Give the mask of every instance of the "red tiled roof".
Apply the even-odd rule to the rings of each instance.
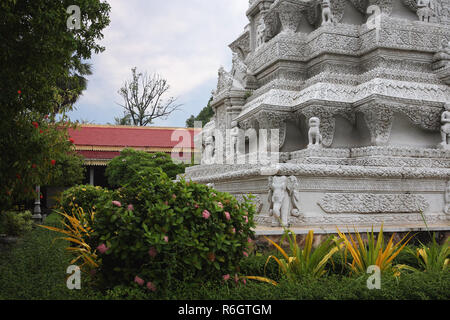
[[[176,146],[182,140],[172,141],[172,134],[177,130],[184,130],[189,133],[191,140],[191,146],[194,147],[194,129],[178,128],[141,127],[117,126],[87,125],[82,125],[75,129],[69,129],[69,135],[74,141],[75,146],[91,146],[114,147],[129,147],[152,148],[171,148]]]

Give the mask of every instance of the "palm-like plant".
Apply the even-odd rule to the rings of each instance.
[[[364,241],[358,231],[355,228],[356,240],[349,234],[348,236],[343,233],[337,228],[339,236],[343,241],[343,245],[345,248],[345,252],[344,256],[346,261],[347,253],[349,251],[353,259],[352,264],[345,262],[350,268],[351,272],[358,273],[356,274],[366,273],[369,266],[375,265],[380,268],[381,272],[395,271],[398,276],[400,269],[408,268],[407,266],[401,265],[393,266],[393,261],[398,254],[404,249],[407,243],[411,240],[412,236],[408,239],[407,238],[408,234],[395,244],[393,242],[395,234],[392,235],[387,244],[384,243],[383,229],[382,225],[380,231],[376,239],[374,234],[373,227],[371,233],[367,233],[367,241]]]
[[[446,240],[443,245],[439,245],[436,240],[433,233],[431,245],[427,246],[420,242],[420,247],[415,250],[410,249],[412,248],[407,248],[408,252],[417,258],[420,268],[426,272],[437,272],[444,271],[448,270],[450,263],[450,238]]]
[[[295,233],[288,229],[286,229],[282,238],[281,243],[287,238],[289,242],[290,253],[289,254],[278,244],[266,237],[266,240],[276,247],[283,257],[284,258],[278,258],[273,255],[269,256],[265,264],[265,268],[271,259],[275,260],[279,267],[280,272],[290,280],[294,280],[300,276],[310,276],[318,278],[327,273],[326,267],[327,263],[335,253],[339,251],[339,242],[341,241],[330,236],[316,248],[314,250],[312,245],[313,243],[314,231],[310,230],[305,240],[305,243],[303,249],[299,247]],[[266,277],[247,276],[246,278],[262,281],[277,285],[276,282]]]
[[[62,237],[55,238],[55,240],[61,239],[66,240],[76,245],[67,247],[66,250],[75,255],[74,259],[69,264],[74,264],[80,260],[83,262],[80,266],[81,270],[97,268],[99,264],[97,261],[97,255],[95,250],[87,243],[87,239],[91,237],[93,230],[91,226],[94,220],[95,212],[92,211],[87,215],[82,208],[78,208],[70,214],[58,212],[64,219],[62,220],[63,228],[57,228],[52,226],[38,225],[41,227],[65,235]]]

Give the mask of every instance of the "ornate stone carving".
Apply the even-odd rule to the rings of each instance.
[[[256,213],[258,214],[261,212],[263,205],[263,203],[260,195],[258,195],[252,194],[254,198],[251,201],[255,206]],[[242,202],[244,201],[244,196],[243,194],[236,194],[234,195],[237,201],[241,203]],[[245,198],[248,198],[248,195],[244,195],[247,197]]]
[[[357,10],[361,13],[366,14],[367,9],[368,5],[368,0],[350,0],[350,1]]]
[[[393,122],[393,111],[389,108],[383,105],[377,104],[370,104],[370,105],[358,108],[358,111],[362,112],[364,116],[365,121],[368,128],[371,136],[371,140],[372,144],[378,146],[387,144],[389,140]]]
[[[280,112],[263,110],[257,113],[254,117],[257,120],[259,129],[266,129],[267,131],[269,142],[270,140],[270,129],[279,129],[279,149],[284,145],[286,137],[286,121],[289,117],[289,114]]]
[[[336,22],[341,22],[343,18],[346,4],[346,0],[333,0],[335,1],[331,1],[330,5],[333,17],[333,20]]]
[[[205,145],[204,149],[203,158],[202,164],[213,164],[214,162],[214,152],[215,150],[213,137],[214,136],[210,135],[205,138]]]
[[[320,119],[317,117],[311,117],[309,120],[309,126],[308,139],[309,143],[308,144],[308,148],[320,148],[322,145],[322,136],[320,132]]]
[[[441,122],[442,123],[441,132],[442,141],[441,146],[443,149],[447,149],[450,150],[450,103],[446,103],[444,112],[442,113]]]
[[[332,108],[321,105],[311,105],[299,110],[298,112],[304,115],[306,119],[317,117],[320,119],[320,131],[322,138],[322,145],[326,147],[330,147],[333,141],[335,129],[335,116],[340,115],[347,119],[353,124],[355,120],[354,113],[352,113],[351,108],[341,107],[334,107]]]
[[[323,0],[252,0],[247,14],[251,26],[230,46],[235,54],[231,73],[221,70],[219,85],[212,106],[215,111],[214,130],[236,129],[236,121],[242,129],[280,129],[279,142],[283,149],[277,162],[266,166],[247,161],[257,152],[251,147],[239,159],[247,160],[238,164],[213,164],[186,168],[186,176],[199,183],[215,183],[219,189],[236,194],[256,193],[261,196],[261,212],[254,221],[271,226],[278,214],[284,223],[306,228],[347,224],[361,226],[384,222],[391,227],[423,227],[420,211],[430,223],[448,227],[449,196],[445,184],[450,179],[450,149],[436,147],[443,128],[446,144],[450,143],[441,107],[450,101],[450,50],[447,45],[450,38],[450,0],[423,1],[420,9],[416,0],[401,0],[409,9],[391,0],[329,0],[330,11],[324,12],[324,26],[320,27]],[[368,5],[378,5],[382,11],[377,35],[363,22],[355,24],[351,14],[345,19],[350,23],[341,23],[347,6],[353,6],[366,18]],[[312,116],[320,119],[319,130],[324,148],[295,149],[305,145],[306,122],[295,128],[292,120],[308,121]],[[426,11],[433,6],[435,11],[424,13],[422,22],[402,10]],[[310,33],[307,26],[298,31],[303,15],[313,27]],[[231,142],[226,141],[226,149],[236,149],[233,134]],[[395,128],[395,139],[390,139],[394,119],[400,125]],[[214,154],[222,154],[216,137]],[[302,214],[298,214],[300,195],[302,199]],[[257,33],[257,25],[261,21],[265,24]],[[268,191],[266,179],[273,176]],[[367,146],[367,130],[372,144]],[[390,16],[394,6],[397,15]]]
[[[278,13],[281,22],[282,28],[282,32],[287,33],[295,33],[300,22],[301,15],[301,11],[299,6],[287,1],[277,1],[278,4],[275,9]]]
[[[213,97],[217,96],[223,92],[232,88],[233,84],[233,76],[222,67],[220,67],[218,71],[218,79],[217,88],[216,90],[212,92]]]
[[[322,0],[321,6],[322,8],[322,25],[331,24],[332,24],[336,21],[334,21],[334,17],[331,11],[331,9],[330,0]]]
[[[429,205],[426,200],[426,199],[419,195],[401,194],[382,194],[360,193],[327,193],[318,204],[327,213],[350,213],[367,214],[390,213],[419,213],[425,211]]]
[[[256,47],[257,49],[265,43],[266,35],[265,37],[266,31],[266,27],[265,22],[263,17],[262,15],[258,22],[256,30]]]
[[[245,31],[241,36],[229,45],[230,49],[235,53],[239,55],[239,58],[241,58],[241,60],[245,60],[251,50],[250,49],[250,33],[249,31]]]
[[[376,5],[381,8],[381,12],[387,15],[390,15],[392,11],[393,5],[392,1],[400,1],[398,0],[369,0],[369,4],[367,5]]]
[[[417,14],[419,18],[420,21],[427,22],[434,22],[436,18],[434,0],[418,0],[417,5],[418,9],[417,10]]]
[[[277,15],[275,10],[271,10],[269,11],[263,15],[264,22],[266,27],[264,37],[265,35],[264,41],[266,42],[273,38],[277,33],[278,29],[278,20]]]
[[[296,190],[297,184],[298,182],[296,177],[292,176],[289,177],[285,176],[274,176],[269,178],[269,193],[268,200],[270,205],[269,214],[273,216],[272,226],[277,226],[281,225],[288,226],[289,222],[289,216],[300,216],[300,201],[299,194]]]
[[[244,88],[247,75],[247,67],[244,62],[237,53],[233,53],[232,64],[232,69],[230,73],[233,79],[237,81],[241,88]],[[232,83],[236,84],[236,81]]]

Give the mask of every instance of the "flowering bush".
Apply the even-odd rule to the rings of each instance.
[[[106,196],[111,192],[106,189],[104,189],[98,186],[86,185],[80,185],[72,187],[66,190],[61,194],[60,201],[60,211],[69,214],[75,211],[79,208],[82,208],[86,212],[95,211],[96,204],[102,196]]]
[[[238,203],[236,199],[229,194],[218,192],[203,185],[185,181],[173,182],[160,169],[148,168],[138,173],[128,184],[112,193],[112,200],[105,200],[97,209],[92,247],[104,245],[107,249],[101,257],[102,263],[99,272],[109,287],[116,285],[133,283],[153,291],[169,286],[172,278],[183,281],[211,279],[222,279],[223,275],[239,273],[238,266],[248,249],[249,239],[254,237],[253,228],[254,206],[249,202]]]

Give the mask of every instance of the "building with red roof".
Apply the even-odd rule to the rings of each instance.
[[[88,175],[85,181],[93,185],[106,185],[106,180],[104,176],[104,171],[108,162],[119,155],[124,148],[131,148],[148,152],[164,152],[170,154],[176,154],[179,158],[183,158],[187,152],[190,158],[190,152],[198,152],[194,147],[194,135],[200,130],[192,128],[143,127],[107,125],[90,125],[81,125],[74,129],[69,129],[69,136],[73,139],[76,151],[84,157]]]

